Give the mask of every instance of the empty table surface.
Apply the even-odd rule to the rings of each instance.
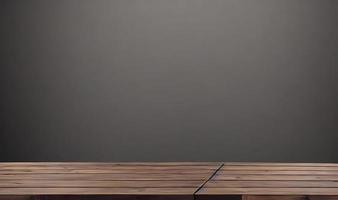
[[[202,197],[237,195],[338,195],[338,164],[322,163],[250,163],[194,162],[128,163],[63,162],[9,162],[0,164],[0,195],[120,195],[130,195],[179,196],[196,198]]]

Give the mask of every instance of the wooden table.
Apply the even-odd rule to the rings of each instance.
[[[156,163],[102,163],[56,162],[50,163],[44,162],[26,163],[11,162],[13,163],[0,163],[0,200],[24,200],[28,199],[51,200],[105,200],[112,199],[125,200],[129,199],[144,200],[246,200],[338,200],[338,164],[300,163],[226,163],[204,162],[178,162]]]

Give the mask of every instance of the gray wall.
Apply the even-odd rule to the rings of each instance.
[[[1,56],[0,160],[93,161],[263,161],[338,162],[338,1],[332,0],[104,0],[97,1],[86,0],[0,0]]]

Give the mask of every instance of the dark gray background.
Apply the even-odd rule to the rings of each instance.
[[[113,0],[109,1],[75,0],[0,0],[1,34],[0,40],[1,58],[1,118],[0,157],[1,161],[162,161],[263,161],[338,162],[338,1],[334,0]]]

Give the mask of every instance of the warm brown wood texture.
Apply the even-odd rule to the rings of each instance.
[[[265,195],[266,199],[270,195],[275,197],[279,195],[292,195],[294,199],[301,198],[296,195],[305,195],[308,200],[310,195],[338,195],[338,164],[290,163],[291,164],[283,163],[224,163],[224,165],[204,186],[197,194],[201,195]],[[259,199],[266,200],[261,197],[252,197],[248,196],[248,200],[257,200]]]
[[[338,200],[338,164],[292,163],[210,163],[206,162],[154,163],[96,163],[88,162],[84,163],[70,162],[66,163],[58,162],[14,163],[0,163],[0,199],[19,200],[33,199],[38,200],[60,200],[64,199],[75,200],[101,199],[106,200],[110,199],[121,200],[131,199],[140,200],[191,200],[195,199],[200,200],[300,200]]]
[[[0,163],[0,195],[187,195],[191,196],[201,184],[211,176],[220,164],[216,163]]]

